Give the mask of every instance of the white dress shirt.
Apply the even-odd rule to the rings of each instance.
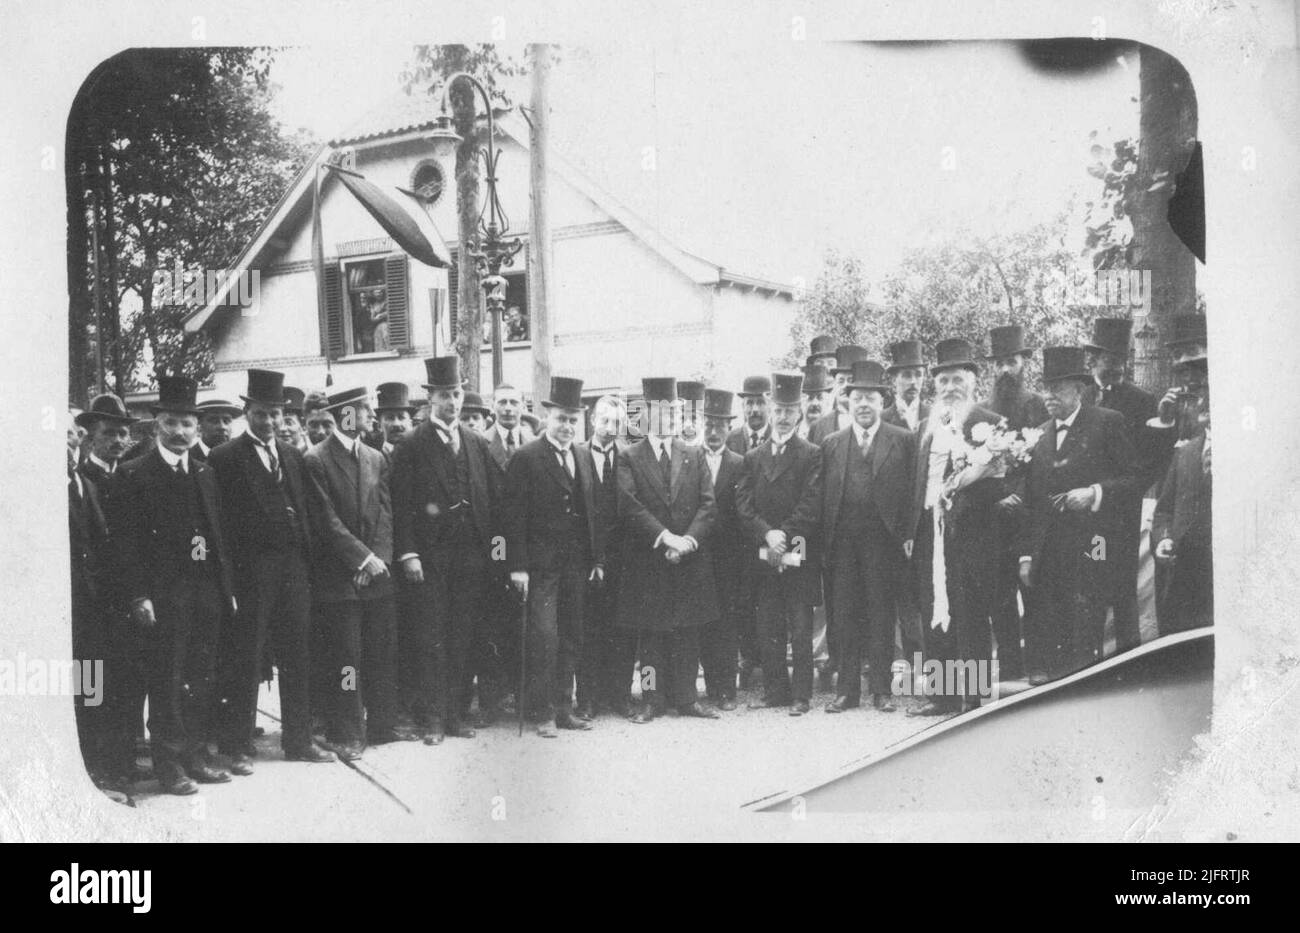
[[[170,450],[159,440],[156,443],[158,451],[168,466],[174,470],[179,462],[183,472],[187,475],[191,472],[190,465],[188,461],[188,450],[178,454]]]
[[[92,452],[88,455],[88,459],[94,464],[104,470],[107,474],[112,475],[115,471],[117,461],[111,464],[101,459]]]
[[[711,474],[712,482],[716,485],[721,463],[723,456],[722,452],[725,447],[715,451],[705,446],[704,449],[706,462]]]
[[[606,445],[602,447],[593,439],[590,444],[590,451],[597,480],[603,484],[612,479],[616,467],[617,451],[616,443],[613,439]],[[606,476],[602,474],[606,452],[612,453],[609,464],[610,474]]]

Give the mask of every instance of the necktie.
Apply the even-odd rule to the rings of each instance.
[[[614,449],[612,445],[602,452],[603,457],[600,480],[603,485],[608,482],[611,476],[613,466],[612,461],[612,455]]]
[[[567,449],[558,449],[562,467],[571,479],[574,477],[574,471],[570,456],[570,451]]]
[[[659,462],[664,485],[668,486],[670,482],[671,472],[671,461],[666,444],[661,446],[660,453]]]
[[[1063,444],[1069,429],[1069,425],[1058,422],[1056,434],[1056,444],[1058,451]]]
[[[515,433],[513,429],[507,431],[506,442],[507,451],[513,453],[516,447],[516,442]]]
[[[459,439],[454,429],[448,428],[440,424],[436,426],[443,436],[444,440],[451,449],[453,455],[458,454],[459,446]]]
[[[864,433],[862,437],[861,452],[863,459],[869,459],[870,455],[871,446],[873,442],[873,436],[869,433]]]
[[[183,460],[178,460],[174,467],[174,469],[177,475],[183,476],[187,475],[185,467],[185,461]]]
[[[751,437],[750,450],[759,446],[760,440],[759,434],[756,430],[751,433]]]
[[[269,457],[270,471],[277,485],[281,484],[282,478],[282,474],[279,462],[274,446],[271,444],[264,445]]]

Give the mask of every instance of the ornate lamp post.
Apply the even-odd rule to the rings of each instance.
[[[480,213],[476,234],[471,242],[460,245],[474,261],[480,285],[484,292],[491,323],[493,386],[503,382],[503,347],[502,320],[506,297],[506,280],[500,273],[503,266],[509,267],[524,243],[517,237],[509,237],[509,222],[501,204],[497,190],[497,166],[501,153],[495,143],[495,126],[492,105],[487,90],[477,79],[467,73],[460,72],[451,76],[442,87],[439,114],[429,138],[438,159],[446,161],[463,139],[454,129],[448,110],[448,95],[451,88],[458,81],[468,82],[482,98],[488,121],[488,133],[486,145],[478,150],[477,156],[482,159],[487,195]]]

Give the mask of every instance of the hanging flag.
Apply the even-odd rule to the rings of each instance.
[[[435,237],[437,244],[431,243],[412,216],[391,197],[370,181],[359,175],[345,171],[335,171],[338,178],[403,250],[422,263],[437,268],[447,268],[451,263],[450,253],[440,237]]]

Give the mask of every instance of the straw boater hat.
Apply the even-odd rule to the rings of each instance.
[[[243,410],[226,399],[215,398],[200,402],[197,406],[201,417],[213,413],[224,414],[233,418],[242,415]]]

